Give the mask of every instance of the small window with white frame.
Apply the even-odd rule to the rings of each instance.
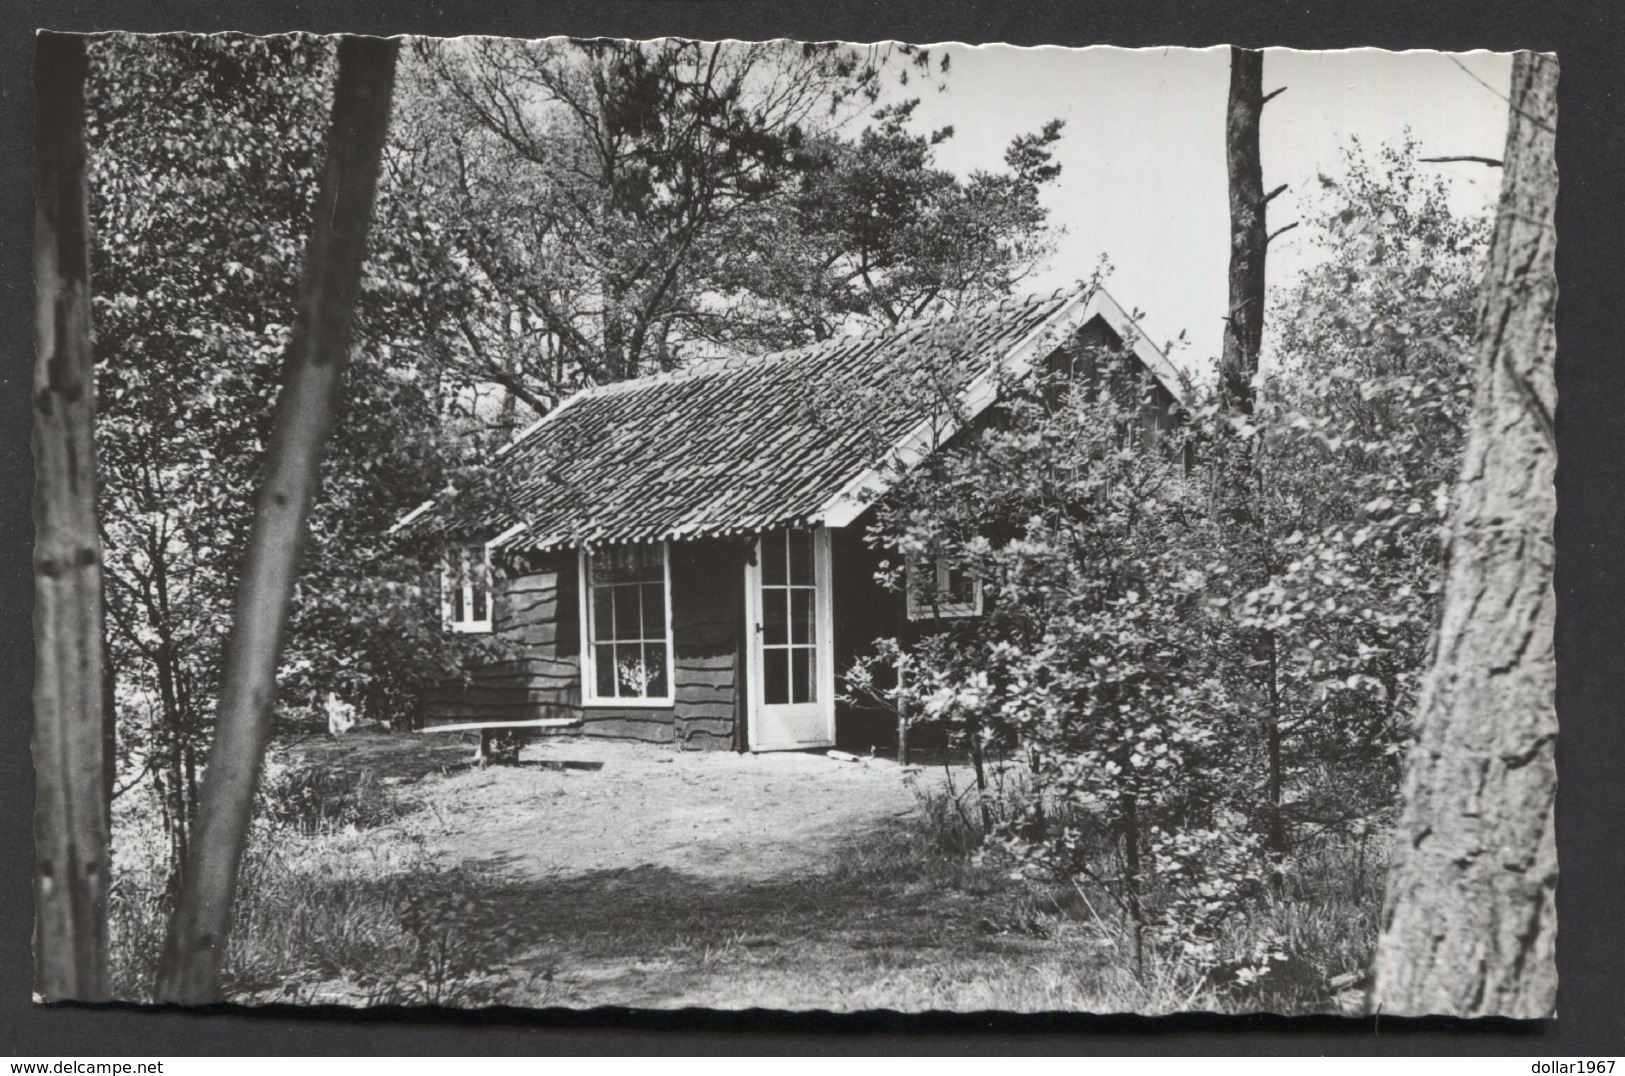
[[[442,606],[443,620],[448,630],[465,633],[484,633],[492,631],[494,602],[489,547],[483,543],[471,542],[454,544],[448,548],[444,561],[442,579]]]
[[[666,542],[609,547],[580,555],[583,634],[583,702],[588,705],[657,706],[672,705],[672,653],[669,561]]]
[[[912,558],[907,565],[907,611],[910,620],[928,620],[980,616],[983,611],[983,594],[981,581],[965,568],[940,558]]]

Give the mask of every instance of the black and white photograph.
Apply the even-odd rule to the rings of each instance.
[[[42,32],[34,42],[34,1000],[403,1009],[882,1011],[1553,1018],[1558,1000],[1555,663],[1557,55],[1547,52],[1068,47],[836,41]]]

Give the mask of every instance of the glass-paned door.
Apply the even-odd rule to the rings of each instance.
[[[792,529],[767,532],[759,539],[747,591],[753,639],[752,653],[753,713],[751,745],[754,750],[792,749],[833,743],[833,688],[830,643],[828,531]]]

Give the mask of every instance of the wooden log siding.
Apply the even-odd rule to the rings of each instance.
[[[580,716],[580,696],[575,566],[573,555],[556,554],[511,567],[496,584],[493,630],[516,649],[512,659],[490,663],[468,669],[465,679],[449,682],[431,694],[425,705],[425,721],[432,724],[487,720],[522,720]]]
[[[847,691],[845,675],[859,658],[873,653],[875,639],[897,635],[898,595],[879,586],[874,577],[883,554],[867,546],[862,537],[871,527],[875,512],[871,508],[850,526],[832,532],[831,565],[833,580],[833,644],[835,668],[837,748],[864,754],[869,748],[895,744],[895,719],[890,712],[866,703],[857,707],[840,699]],[[875,685],[883,690],[894,685],[887,669],[881,669]]]
[[[674,664],[674,737],[688,749],[732,749],[735,745],[737,703],[743,680],[738,667],[739,637],[743,606],[744,546],[737,543],[703,542],[671,545]]]
[[[739,625],[743,600],[743,546],[735,542],[672,543],[671,556],[674,704],[668,707],[581,706],[581,641],[579,581],[574,551],[551,553],[514,568],[497,586],[493,630],[517,651],[514,658],[469,670],[466,681],[448,684],[432,696],[425,709],[430,724],[484,720],[518,720],[548,717],[581,717],[580,735],[678,744],[687,749],[732,749],[736,743],[741,680],[738,667]]]

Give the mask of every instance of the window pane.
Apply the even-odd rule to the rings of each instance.
[[[596,695],[601,698],[615,697],[616,670],[615,649],[612,645],[600,645],[595,648],[595,685]]]
[[[614,637],[617,641],[626,640],[635,640],[640,638],[640,586],[617,586],[612,589],[615,618]]]
[[[763,654],[763,681],[764,703],[771,705],[789,702],[788,651],[783,649],[764,649]]]
[[[609,558],[612,565],[612,581],[619,582],[637,578],[641,563],[641,547],[633,546],[613,546],[609,551]]]
[[[814,642],[814,590],[803,588],[791,591],[793,617],[792,622],[793,642],[804,645]]]
[[[600,698],[632,698],[667,695],[669,677],[665,666],[666,596],[663,546],[656,544],[611,546],[588,560],[588,582],[590,590],[592,642],[596,644],[595,684]],[[641,644],[645,639],[657,645],[647,649]]]
[[[666,649],[663,644],[649,644],[644,647],[644,668],[646,679],[644,695],[648,697],[666,697],[669,693],[667,687],[667,666]]]
[[[470,568],[471,594],[471,606],[470,617],[474,620],[489,620],[489,595],[486,575],[483,569],[483,563],[477,559],[471,559]],[[471,551],[471,558],[477,558],[480,554]]]
[[[812,554],[813,537],[811,531],[796,530],[788,532],[790,571],[790,583],[801,585],[812,585],[814,581],[813,575]]]
[[[955,603],[968,605],[974,603],[974,578],[962,568],[948,568],[947,573],[947,600]]]
[[[594,641],[614,639],[612,604],[613,589],[606,587],[594,587],[592,591],[592,628]]]
[[[621,697],[636,698],[646,697],[650,694],[649,685],[651,677],[651,671],[640,646],[618,646],[616,652],[617,662],[616,671],[617,695]]]
[[[645,584],[638,588],[641,592],[642,602],[642,621],[643,639],[663,640],[665,636],[665,597],[664,586],[657,584]]]
[[[816,697],[813,681],[814,659],[815,649],[798,647],[791,650],[792,664],[792,677],[793,701],[798,703],[813,701]]]
[[[762,588],[763,612],[763,642],[767,645],[782,645],[788,642],[787,631],[787,591],[780,588]]]
[[[776,531],[764,535],[761,542],[761,565],[763,584],[768,585],[782,585],[785,581],[785,533]]]
[[[461,623],[466,620],[465,609],[465,594],[460,555],[453,555],[451,562],[451,566],[448,573],[451,604],[451,618],[454,623]]]

